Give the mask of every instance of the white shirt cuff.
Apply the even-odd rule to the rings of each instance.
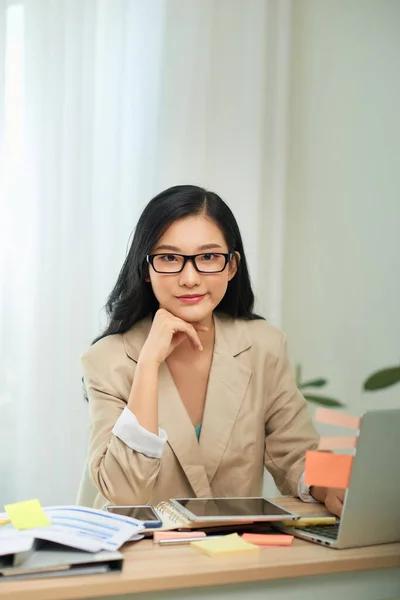
[[[298,495],[299,497],[303,502],[316,503],[319,501],[317,500],[311,496],[310,491],[310,486],[306,484],[305,485],[304,478],[304,472],[303,472],[298,482]]]
[[[125,407],[114,427],[112,433],[127,445],[131,449],[152,458],[161,458],[167,441],[167,435],[165,431],[159,427],[158,436],[140,425],[135,415],[126,407]]]

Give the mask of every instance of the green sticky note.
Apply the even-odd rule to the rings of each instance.
[[[5,505],[4,508],[11,522],[17,530],[23,530],[52,525],[50,521],[43,510],[38,499],[26,501]]]

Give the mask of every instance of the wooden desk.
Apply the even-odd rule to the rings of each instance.
[[[0,599],[15,600],[60,600],[90,598],[118,598],[123,595],[125,599],[132,596],[135,600],[159,598],[209,598],[265,598],[268,590],[268,600],[275,598],[310,599],[323,588],[323,599],[336,598],[340,593],[345,600],[352,598],[400,598],[400,543],[346,550],[334,550],[296,539],[291,547],[273,548],[263,547],[258,556],[245,556],[213,558],[199,554],[188,546],[158,547],[150,539],[125,546],[125,561],[123,572],[117,574],[5,582],[0,582]],[[325,514],[324,507],[317,505],[307,505],[293,499],[282,498],[278,501],[302,514]],[[349,592],[352,585],[356,593],[353,597]]]

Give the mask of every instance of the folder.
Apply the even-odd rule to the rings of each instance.
[[[83,574],[96,574],[122,570],[123,556],[120,552],[101,551],[97,553],[92,553],[65,547],[55,543],[40,540],[36,540],[31,552],[27,552],[21,561],[21,554],[0,556],[0,580],[7,580],[49,577],[69,576]]]

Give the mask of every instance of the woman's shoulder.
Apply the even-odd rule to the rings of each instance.
[[[95,342],[87,351],[82,354],[81,358],[82,362],[88,362],[94,365],[98,365],[110,360],[110,357],[114,357],[123,353],[124,347],[122,334],[111,334],[113,335],[108,335]]]
[[[127,359],[128,357],[137,360],[151,325],[151,321],[148,316],[137,323],[126,332],[107,335],[96,342],[81,356],[82,362],[88,362],[101,369],[107,366],[111,362],[120,362]]]
[[[273,355],[278,357],[285,339],[284,333],[277,327],[267,322],[263,317],[259,319],[244,320],[243,324],[249,337],[252,346],[254,350]]]
[[[243,319],[245,318],[234,318],[223,315],[219,315],[220,322],[224,324],[224,328],[232,332],[230,336],[232,340],[237,339],[241,340],[240,345],[242,349],[251,348],[253,352],[272,355],[277,357],[280,353],[285,339],[285,335],[280,329],[269,323],[263,318]]]
[[[277,327],[268,322],[265,318],[261,317],[260,318],[246,319],[241,319],[241,320],[249,334],[255,342],[259,339],[262,341],[268,341],[271,343],[276,343],[280,344],[284,335],[284,333]]]

